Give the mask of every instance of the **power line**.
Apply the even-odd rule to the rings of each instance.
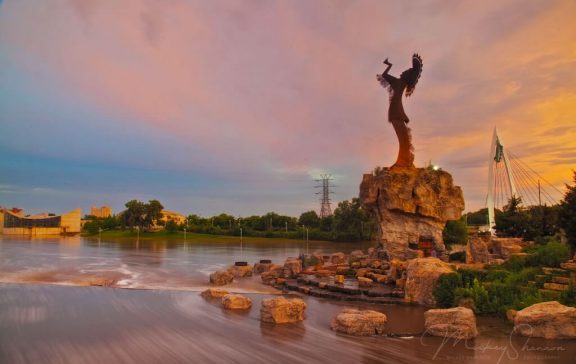
[[[334,193],[329,189],[335,187],[329,182],[334,180],[330,174],[324,174],[319,176],[322,178],[315,180],[322,183],[319,185],[315,186],[315,188],[321,188],[323,189],[315,194],[321,195],[320,201],[321,205],[320,210],[320,217],[324,218],[332,215],[330,194]]]

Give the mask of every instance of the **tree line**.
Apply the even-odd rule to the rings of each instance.
[[[321,217],[313,210],[304,212],[298,217],[283,215],[273,212],[269,212],[263,215],[255,215],[244,217],[237,217],[226,213],[222,213],[208,217],[203,217],[197,214],[191,214],[186,218],[186,222],[179,224],[172,220],[162,221],[162,204],[157,200],[150,200],[147,204],[133,199],[125,204],[126,209],[117,215],[105,218],[98,218],[87,216],[91,220],[83,226],[88,233],[95,234],[101,230],[118,229],[136,229],[149,230],[162,225],[167,232],[184,231],[198,233],[220,235],[237,235],[263,237],[277,237],[299,239],[342,241],[362,241],[375,239],[377,229],[377,222],[361,205],[358,198],[353,198],[339,203],[331,216]]]

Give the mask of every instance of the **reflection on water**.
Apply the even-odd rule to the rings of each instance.
[[[207,243],[187,242],[181,239],[148,239],[144,240],[128,239],[110,241],[77,237],[49,238],[24,238],[2,237],[0,241],[0,282],[52,283],[78,285],[101,285],[128,288],[165,288],[185,290],[197,290],[203,288],[208,282],[207,276],[212,272],[230,265],[240,259],[253,263],[263,259],[271,259],[277,263],[281,263],[289,256],[298,256],[305,248],[303,241],[287,240],[276,240],[254,243],[244,241],[242,249],[239,243],[219,242],[209,239]],[[328,253],[339,251],[349,252],[359,248],[364,249],[369,246],[360,244],[318,242],[310,242],[310,250]],[[239,290],[271,290],[259,284],[247,280],[235,283]]]
[[[324,363],[328,362],[345,363],[571,363],[576,352],[576,341],[551,341],[510,337],[511,327],[501,320],[492,318],[479,318],[480,336],[474,340],[456,342],[439,338],[415,336],[411,338],[377,337],[356,338],[335,333],[329,329],[331,319],[344,308],[374,309],[388,315],[387,333],[417,333],[423,330],[423,308],[415,306],[376,305],[364,303],[336,302],[307,297],[306,321],[297,324],[276,326],[259,322],[261,300],[271,296],[254,280],[231,288],[246,291],[253,302],[252,309],[242,312],[223,311],[218,301],[206,301],[195,291],[206,285],[206,274],[215,268],[229,265],[236,259],[240,247],[223,244],[184,244],[180,242],[140,242],[137,248],[132,242],[114,243],[65,238],[49,240],[0,239],[0,278],[4,281],[36,273],[53,272],[53,279],[73,279],[74,274],[93,274],[115,269],[129,284],[160,288],[164,290],[125,290],[95,287],[70,287],[47,285],[0,284],[0,363]],[[286,257],[300,252],[297,241],[267,245],[246,245],[245,260],[252,262],[265,257],[279,262]],[[314,247],[325,252],[355,250],[357,245],[324,245]],[[187,291],[165,290],[173,286]]]

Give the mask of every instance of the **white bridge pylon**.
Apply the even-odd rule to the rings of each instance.
[[[488,189],[487,203],[489,227],[491,235],[495,235],[495,203],[494,199],[495,177],[494,173],[495,171],[495,166],[499,163],[503,162],[505,167],[508,187],[510,192],[510,196],[518,196],[515,181],[507,151],[498,134],[496,126],[494,130],[490,149],[489,162]]]

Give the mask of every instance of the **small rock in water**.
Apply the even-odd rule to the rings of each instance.
[[[549,301],[532,305],[522,310],[518,311],[514,319],[514,332],[524,336],[533,337],[542,337],[548,339],[576,339],[576,308],[565,306],[556,301]]]
[[[247,309],[251,308],[252,304],[252,300],[242,295],[236,294],[228,294],[223,296],[221,301],[224,308],[229,309]]]
[[[287,299],[283,297],[278,297],[276,298],[263,299],[262,303],[261,312],[261,321],[275,324],[292,323],[298,322],[304,320],[304,311],[306,307],[305,302],[301,299],[296,298],[292,299]]]
[[[221,298],[229,293],[228,291],[223,289],[217,288],[208,288],[208,289],[202,292],[201,295],[203,297],[209,299],[217,298]]]
[[[256,274],[262,274],[262,273],[270,271],[270,269],[274,266],[268,259],[267,262],[265,262],[261,261],[260,263],[256,263],[254,264],[253,273]]]
[[[210,283],[214,284],[219,286],[228,284],[233,282],[234,278],[234,275],[228,271],[222,270],[224,271],[217,271],[211,274],[210,277]]]
[[[426,333],[430,335],[450,338],[455,339],[467,339],[475,337],[478,335],[475,316],[473,311],[464,307],[455,307],[457,308],[443,309],[433,309],[429,310],[424,313],[425,319],[425,325]]]
[[[335,331],[345,333],[350,335],[359,336],[381,335],[383,333],[385,324],[387,320],[386,314],[370,310],[345,309],[332,320],[331,325],[331,329]]]
[[[285,261],[284,265],[283,274],[284,278],[296,278],[298,275],[302,270],[302,261],[298,259],[293,258],[289,258]]]
[[[252,276],[253,272],[253,270],[252,266],[244,265],[234,265],[229,268],[228,271],[236,278],[248,277]]]

